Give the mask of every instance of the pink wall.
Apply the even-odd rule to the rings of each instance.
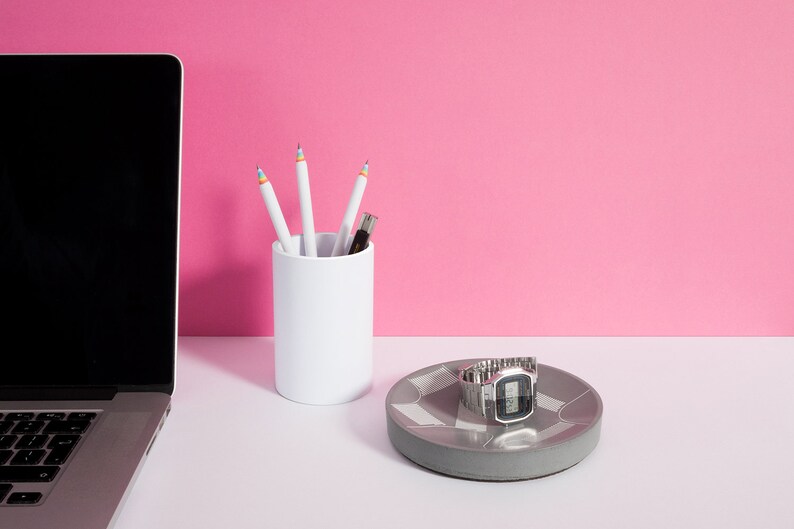
[[[265,166],[293,231],[300,227],[293,161],[297,141],[303,144],[310,167],[317,230],[336,231],[354,178],[364,160],[370,159],[370,180],[362,207],[382,218],[376,230],[376,335],[548,335],[793,334],[794,318],[794,5],[790,2],[629,2],[251,1],[100,1],[6,0],[0,3],[0,52],[172,52],[183,58],[185,77],[180,333],[187,334],[272,335],[271,241],[275,238],[256,186],[255,162]]]

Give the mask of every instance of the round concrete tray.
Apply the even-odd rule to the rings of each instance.
[[[460,404],[457,376],[458,367],[482,360],[470,359],[442,363],[419,370],[398,381],[391,389],[386,398],[387,429],[394,446],[409,459],[422,466],[441,473],[462,478],[487,481],[506,481],[532,479],[563,471],[584,459],[598,444],[603,406],[599,395],[589,384],[574,375],[547,365],[538,364],[537,409],[526,421],[506,427],[477,416]]]

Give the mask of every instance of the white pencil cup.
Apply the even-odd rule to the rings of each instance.
[[[272,244],[274,306],[275,382],[277,391],[287,399],[308,404],[325,405],[342,403],[357,399],[369,391],[372,379],[373,306],[374,270],[374,246],[371,242],[366,249],[353,255],[330,257],[336,237],[336,233],[316,233],[318,258],[306,257],[302,235],[292,235],[293,246],[299,249],[301,255],[287,255],[278,241]]]

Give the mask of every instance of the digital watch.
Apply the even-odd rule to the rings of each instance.
[[[535,356],[491,359],[460,367],[458,372],[461,400],[466,408],[483,417],[507,425],[525,420],[534,412],[536,403],[537,366]]]

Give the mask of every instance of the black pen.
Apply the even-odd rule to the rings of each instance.
[[[357,231],[352,242],[348,255],[351,255],[359,252],[367,248],[369,239],[372,232],[378,219],[379,218],[366,212],[362,214]]]

